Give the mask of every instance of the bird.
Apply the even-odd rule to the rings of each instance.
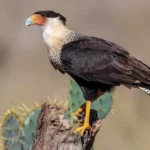
[[[150,96],[150,67],[141,61],[134,57],[130,55],[128,51],[122,47],[110,41],[105,40],[101,38],[81,34],[68,28],[67,23],[67,19],[61,14],[51,10],[44,10],[33,13],[26,21],[26,26],[37,25],[40,27],[43,39],[46,44],[48,52],[48,57],[50,62],[55,69],[60,71],[63,74],[67,74],[77,82],[83,93],[84,98],[86,99],[86,103],[79,108],[75,114],[79,116],[81,112],[85,111],[85,118],[83,126],[76,128],[75,132],[80,133],[81,136],[83,136],[86,130],[87,131],[92,134],[93,130],[89,122],[90,117],[90,113],[91,103],[106,92],[111,91],[114,87],[122,85],[128,88],[139,88]]]

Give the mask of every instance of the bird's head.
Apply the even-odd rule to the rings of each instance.
[[[53,11],[38,11],[36,12],[32,15],[26,20],[26,26],[34,25],[45,26],[47,24],[51,25],[52,26],[62,24],[62,25],[66,25],[66,18],[60,14]]]

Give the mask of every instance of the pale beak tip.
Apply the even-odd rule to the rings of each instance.
[[[26,28],[27,27],[33,24],[33,22],[31,18],[28,18],[26,21],[25,26],[26,24]]]

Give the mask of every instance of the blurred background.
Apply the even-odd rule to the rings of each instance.
[[[27,28],[25,26],[25,20],[35,11],[48,9],[49,10],[53,10],[62,14],[68,19],[67,25],[73,30],[89,35],[100,37],[114,42],[129,50],[133,55],[150,66],[150,61],[149,57],[150,53],[150,1],[146,0],[114,0],[116,1],[108,0],[78,0],[74,1],[66,0],[27,0],[23,1],[17,0],[1,0],[0,10],[0,93],[0,114],[2,117],[5,111],[13,106],[18,107],[22,101],[29,107],[33,106],[35,101],[42,103],[46,101],[48,96],[52,99],[56,97],[65,99],[67,95],[68,86],[70,78],[68,75],[63,75],[53,69],[49,62],[46,47],[41,37],[41,33],[38,27],[34,26]],[[110,114],[102,123],[102,127],[96,138],[95,145],[95,150],[148,150],[150,146],[150,98],[144,93],[137,89],[129,90],[124,87],[119,87],[115,94],[114,115]]]

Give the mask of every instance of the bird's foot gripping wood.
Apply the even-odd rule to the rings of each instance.
[[[89,123],[83,123],[85,124],[81,127],[79,127],[73,132],[80,132],[80,134],[82,137],[87,129],[91,134],[93,131],[93,130]]]
[[[84,105],[81,105],[79,109],[75,112],[75,116],[78,117],[80,117],[80,114],[85,111],[86,103],[82,104]]]
[[[79,115],[84,111],[82,107],[81,107],[75,112],[75,116],[77,117],[81,116]]]
[[[93,131],[93,130],[89,123],[90,113],[91,102],[92,101],[88,100],[86,102],[86,109],[85,120],[83,126],[77,128],[74,132],[80,132],[80,134],[82,137],[87,129],[91,134]],[[79,111],[77,113],[80,111],[80,114],[82,110],[83,112],[82,108],[80,109],[79,107]]]

